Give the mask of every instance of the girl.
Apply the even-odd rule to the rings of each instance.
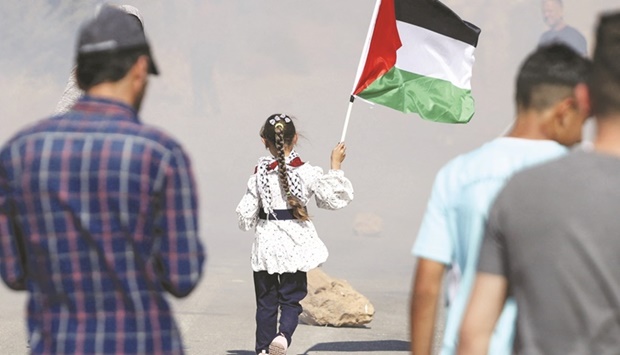
[[[306,272],[322,264],[328,257],[327,248],[319,238],[305,206],[314,194],[318,208],[334,210],[344,207],[353,199],[353,187],[340,169],[346,150],[344,143],[339,143],[331,152],[331,169],[325,175],[322,169],[303,162],[293,149],[297,142],[298,136],[291,118],[284,114],[274,114],[267,119],[260,132],[262,142],[272,155],[259,158],[253,175],[249,178],[247,191],[236,208],[240,228],[245,231],[255,228],[255,239],[252,249],[251,265],[253,269],[257,308],[256,315],[256,352],[260,354],[283,355],[291,343],[291,338],[296,328],[302,308],[300,302],[307,294]],[[279,329],[278,324],[278,307],[280,311]]]

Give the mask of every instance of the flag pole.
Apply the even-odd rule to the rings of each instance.
[[[348,107],[345,119],[343,130],[341,137],[340,142],[344,142],[345,141],[346,133],[348,128],[348,124],[350,119],[352,109],[354,100],[354,96],[352,95],[351,94]]]
[[[360,58],[356,75],[350,97],[349,103],[340,142],[344,142],[345,140],[346,134],[354,100],[354,93],[360,77],[364,68],[372,37],[380,5],[382,0],[376,0],[376,1],[368,31],[362,54]]]

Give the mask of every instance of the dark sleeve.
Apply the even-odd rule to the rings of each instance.
[[[14,290],[26,290],[26,256],[22,236],[17,227],[15,213],[12,190],[10,182],[12,177],[12,169],[10,169],[10,157],[5,157],[9,154],[4,151],[0,159],[0,274],[5,284],[10,288]]]
[[[502,204],[503,199],[501,195],[494,204],[489,212],[489,216],[486,227],[485,233],[480,252],[478,271],[508,277],[508,265],[506,245],[505,235],[502,230],[502,220],[501,218],[503,209]]]

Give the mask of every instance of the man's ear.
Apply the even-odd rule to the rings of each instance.
[[[561,100],[554,105],[550,112],[551,117],[550,122],[553,128],[553,139],[562,144],[567,145],[573,145],[581,140],[581,133],[582,127],[587,116],[584,115],[582,111],[583,108],[579,105],[578,100],[575,96],[570,96]]]
[[[572,97],[567,97],[558,101],[552,106],[544,111],[544,121],[548,138],[560,142],[566,134],[566,133],[570,131],[572,121],[575,116],[576,108],[575,99]]]
[[[578,106],[574,97],[568,97],[563,99],[556,104],[553,109],[554,119],[556,123],[560,129],[566,129],[573,122],[569,121],[575,116],[574,113],[578,110]]]

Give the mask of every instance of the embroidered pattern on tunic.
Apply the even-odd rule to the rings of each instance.
[[[310,221],[288,220],[264,220],[258,219],[258,213],[261,203],[265,205],[258,190],[263,183],[258,180],[258,171],[249,178],[247,190],[236,209],[240,229],[247,231],[255,228],[255,239],[252,248],[251,264],[253,271],[267,271],[271,273],[280,273],[302,271],[308,271],[324,263],[328,257],[328,250],[317,234],[314,224]],[[288,167],[291,173],[299,177],[301,189],[303,193],[301,200],[306,204],[314,197],[318,208],[331,210],[339,209],[348,205],[354,198],[352,183],[344,176],[343,170],[330,170],[325,174],[321,168],[306,163],[298,167]],[[274,209],[287,209],[286,197],[280,186],[277,171],[271,170],[265,174],[265,183],[269,188],[271,199],[270,206]],[[266,160],[273,161],[274,157],[261,157],[258,166]]]

